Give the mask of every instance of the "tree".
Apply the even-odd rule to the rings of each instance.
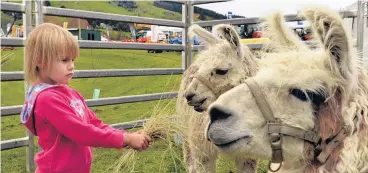
[[[45,0],[47,1],[44,1],[44,6],[51,6],[51,2],[49,0]]]
[[[204,10],[200,9],[199,12],[200,10],[199,14],[200,12],[199,20],[205,20]]]
[[[125,8],[126,8],[131,11],[132,10],[136,9],[138,7],[135,1],[118,1],[118,6]]]
[[[116,27],[119,31],[130,32],[130,28],[128,24],[123,22],[117,22],[116,25]]]

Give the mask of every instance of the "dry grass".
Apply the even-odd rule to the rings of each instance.
[[[165,105],[157,104],[152,113],[152,115],[148,121],[143,127],[141,131],[149,135],[153,139],[153,143],[156,140],[163,140],[167,146],[167,149],[162,154],[162,158],[168,157],[169,155],[175,165],[177,165],[177,160],[181,160],[179,164],[183,164],[183,158],[181,158],[181,150],[176,149],[178,145],[180,145],[183,135],[185,128],[181,124],[176,121],[175,109],[174,109],[169,105],[173,105],[174,99]],[[135,165],[139,151],[129,149],[122,154],[122,155],[116,162],[113,166],[114,166],[114,173],[121,172],[128,172],[130,173],[135,172]],[[160,168],[163,168],[168,164],[161,161]],[[178,167],[183,167],[181,166],[178,165]]]
[[[183,139],[186,128],[180,120],[180,117],[176,114],[175,105],[177,100],[173,99],[168,102],[164,103],[160,100],[154,108],[150,117],[147,122],[140,131],[144,132],[153,139],[153,142],[157,140],[162,140],[165,144],[167,149],[163,152],[161,156],[162,160],[160,165],[160,169],[164,169],[169,163],[165,163],[164,160],[165,157],[169,156],[173,162],[169,165],[175,165],[175,170],[177,170],[184,165],[181,150],[176,149],[179,147],[181,148],[181,144],[184,139]],[[112,165],[114,173],[122,172],[131,173],[135,172],[135,166],[138,161],[137,159],[139,154],[139,151],[132,149],[128,149],[127,151],[123,152],[121,157]],[[168,84],[171,79],[169,79]]]

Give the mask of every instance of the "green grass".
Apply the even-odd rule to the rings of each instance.
[[[173,20],[182,20],[181,15],[182,14],[156,7],[153,5],[153,1],[136,1],[138,7],[134,10],[130,11],[125,8],[119,7],[113,3],[108,3],[108,1],[88,1],[90,2],[82,1],[77,2],[73,1],[51,1],[51,6],[55,7],[59,7],[63,4],[66,8],[84,10],[99,12],[118,14],[139,16],[143,17],[158,18]]]

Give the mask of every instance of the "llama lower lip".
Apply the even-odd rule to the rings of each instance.
[[[195,111],[200,112],[202,112],[206,109],[202,108],[202,106],[207,99],[206,97],[205,99],[204,99],[197,104],[195,105],[193,105]]]
[[[198,112],[203,112],[205,110],[203,109],[199,106],[194,106],[194,110]]]
[[[192,101],[188,101],[187,103],[189,106],[198,107],[202,106],[203,104],[207,99],[206,97],[205,99],[204,99],[199,102],[195,102],[193,103]]]
[[[221,148],[222,147],[227,147],[236,143],[239,141],[245,139],[243,140],[247,140],[250,141],[251,137],[252,136],[245,136],[240,138],[239,138],[235,140],[225,143],[221,144],[218,144],[214,143],[216,146]]]

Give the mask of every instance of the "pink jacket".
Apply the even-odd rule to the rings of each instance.
[[[36,173],[89,173],[91,168],[92,156],[91,147],[95,147],[114,148],[119,149],[123,147],[123,131],[115,129],[105,124],[87,107],[83,97],[76,91],[65,85],[59,85],[39,84],[30,88],[27,93],[27,97],[21,115],[21,120],[30,131],[35,135],[39,136],[38,144],[44,149],[35,155],[35,161],[38,166]]]

